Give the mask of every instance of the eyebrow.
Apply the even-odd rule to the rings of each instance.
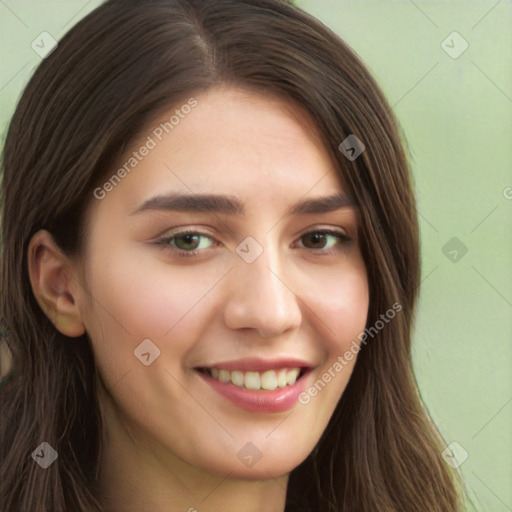
[[[209,212],[233,215],[245,215],[245,209],[243,203],[237,198],[233,196],[208,194],[200,195],[199,194],[187,195],[176,193],[154,196],[132,211],[129,215],[133,215],[148,211],[173,211],[196,212]],[[300,200],[296,203],[287,211],[286,215],[319,214],[332,212],[343,208],[356,206],[353,201],[348,195],[342,193],[317,198]]]

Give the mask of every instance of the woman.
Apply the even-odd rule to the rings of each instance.
[[[79,22],[34,73],[11,122],[4,149],[0,321],[13,352],[14,371],[2,389],[2,499],[6,510],[77,511],[373,511],[461,511],[457,481],[440,455],[445,446],[420,402],[411,365],[410,340],[419,280],[418,226],[408,166],[390,108],[364,65],[338,37],[313,18],[283,0],[110,0]]]

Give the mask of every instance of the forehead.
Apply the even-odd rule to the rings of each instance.
[[[223,87],[210,90],[164,112],[146,126],[113,168],[113,173],[124,168],[122,179],[118,180],[98,206],[131,210],[153,194],[171,191],[192,194],[219,193],[237,196],[249,203],[285,206],[284,202],[295,202],[306,194],[318,195],[344,191],[340,178],[311,117],[297,106],[282,99],[237,89]],[[193,108],[183,106],[193,104]]]

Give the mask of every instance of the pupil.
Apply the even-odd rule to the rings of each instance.
[[[310,235],[311,239],[312,239],[313,245],[322,245],[324,235],[319,233],[314,233]]]
[[[177,239],[180,240],[184,243],[180,244],[185,246],[194,245],[195,242],[197,242],[197,235],[187,234],[181,236],[181,237]],[[189,247],[184,247],[187,248],[191,248]]]

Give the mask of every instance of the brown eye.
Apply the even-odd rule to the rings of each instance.
[[[304,246],[309,249],[329,250],[340,244],[349,240],[345,234],[341,232],[329,230],[324,230],[320,231],[314,231],[307,233],[301,237]]]

